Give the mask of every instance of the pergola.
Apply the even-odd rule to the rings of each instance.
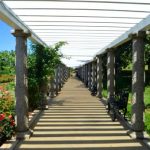
[[[115,90],[115,66],[114,68],[115,60],[115,49],[116,51],[118,46],[132,39],[133,61],[132,86],[133,99],[132,102],[132,131],[134,131],[136,137],[140,138],[143,137],[144,125],[143,119],[144,105],[144,97],[143,99],[144,87],[144,38],[147,32],[150,28],[150,19],[149,12],[150,2],[147,0],[76,0],[46,0],[42,1],[36,0],[28,1],[30,0],[0,0],[0,18],[14,28],[13,34],[16,38],[16,99],[19,99],[18,104],[18,111],[22,108],[22,114],[17,113],[19,118],[17,123],[20,124],[19,132],[23,132],[27,131],[28,127],[24,118],[27,114],[27,96],[25,91],[27,87],[26,80],[26,41],[29,36],[32,40],[46,46],[51,45],[59,41],[67,41],[68,45],[61,50],[63,54],[70,57],[70,60],[62,60],[66,66],[71,66],[76,67],[80,65],[78,68],[78,73],[84,81],[89,83],[89,88],[94,84],[97,79],[98,94],[101,98],[102,86],[102,61],[101,57],[103,53],[107,53],[107,79],[109,95],[114,94]]]

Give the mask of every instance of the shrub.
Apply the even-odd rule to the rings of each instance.
[[[5,87],[1,86],[0,87],[0,113],[4,113],[3,112],[10,114],[13,112],[14,112],[14,100],[12,96],[9,91],[5,90]]]
[[[3,135],[5,138],[6,139],[10,138],[14,133],[15,132],[15,128],[14,113],[14,100],[10,93],[8,92],[10,91],[6,91],[4,86],[0,86],[0,134],[1,138]]]
[[[42,102],[42,98],[43,99],[46,99],[45,95],[47,94],[47,88],[42,88],[48,86],[46,85],[49,81],[51,77],[52,78],[54,74],[54,71],[57,66],[60,62],[61,55],[59,52],[60,47],[61,47],[66,43],[64,42],[59,42],[55,44],[54,47],[45,47],[41,45],[37,44],[32,44],[31,47],[32,52],[28,57],[28,84],[29,90],[28,88],[29,98],[29,106],[31,110],[34,109],[39,106],[40,103],[42,106],[44,100]]]
[[[105,91],[103,88],[102,95],[104,98],[107,98],[108,93],[106,89]]]
[[[145,115],[145,129],[150,136],[150,112],[146,112]]]
[[[7,115],[3,113],[1,113],[0,116],[0,132],[4,135],[6,135],[4,136],[8,139],[12,137],[13,134],[14,136],[15,130],[15,125],[14,116],[10,114],[11,115]]]
[[[12,75],[0,75],[0,83],[5,83],[9,82],[14,81],[14,76]]]

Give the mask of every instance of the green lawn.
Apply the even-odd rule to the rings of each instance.
[[[146,108],[145,111],[145,116],[144,120],[145,124],[145,129],[150,136],[150,86],[147,86],[145,89],[144,96],[144,100]],[[130,92],[129,97],[128,110],[127,115],[130,121],[131,117],[131,100],[132,96]],[[107,90],[103,90],[102,94],[103,96],[103,97],[107,98]]]
[[[103,89],[102,94],[103,97],[106,98],[107,98],[107,94],[108,94],[107,90]]]
[[[144,97],[144,101],[146,106],[149,105],[150,105],[150,86],[149,86],[145,88]]]

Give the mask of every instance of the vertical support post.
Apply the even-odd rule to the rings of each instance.
[[[82,82],[82,67],[80,67],[80,79]]]
[[[69,68],[66,66],[65,65],[66,70],[65,68],[65,80],[66,82],[69,77]]]
[[[54,98],[55,94],[55,77],[51,79],[50,80],[50,97],[53,98]]]
[[[59,87],[59,68],[57,66],[55,73],[55,80],[56,88],[56,92],[55,90],[56,95],[58,95]]]
[[[67,67],[67,81],[69,79],[70,75],[70,69],[71,68]]]
[[[102,98],[102,60],[101,56],[97,56],[97,94],[99,98]]]
[[[132,37],[132,60],[133,64],[132,73],[132,112],[131,110],[132,116],[131,122],[132,124],[132,130],[134,131],[132,135],[132,137],[137,138],[142,138],[144,137],[143,133],[144,129],[144,123],[143,119],[144,113],[144,42],[145,32],[141,31],[136,34],[133,34]]]
[[[80,79],[82,82],[82,67],[80,67]]]
[[[64,66],[64,82],[66,82],[66,66]]]
[[[65,65],[63,71],[64,69],[64,84],[66,80],[66,67]]]
[[[81,79],[83,82],[83,65],[81,68]]]
[[[16,121],[17,129],[16,127],[17,133],[17,138],[24,139],[22,138],[27,138],[29,137],[31,133],[29,130],[29,126],[28,109],[28,91],[27,74],[27,39],[30,35],[30,33],[25,33],[21,30],[16,30],[11,33],[16,37],[16,85],[15,89],[16,103]]]
[[[83,65],[83,81],[85,84],[85,65]]]
[[[65,65],[65,81],[67,81],[68,75],[68,69]]]
[[[60,79],[61,87],[62,89],[63,85],[63,65],[61,63],[60,68],[60,73],[61,71],[60,75],[61,81]]]
[[[110,95],[114,95],[115,93],[115,54],[114,49],[108,49],[107,52],[107,84],[108,96],[109,99]]]
[[[88,65],[88,85],[90,91],[92,87],[92,64],[90,62]]]
[[[88,65],[86,63],[85,68],[85,84],[87,88],[88,85]]]
[[[58,91],[61,91],[61,68],[59,64],[58,69]]]
[[[96,72],[95,68],[97,67],[95,67],[96,65],[94,61],[92,63],[92,87],[95,85],[96,81]]]

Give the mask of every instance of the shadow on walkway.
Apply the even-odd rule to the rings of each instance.
[[[112,123],[111,119],[107,113],[105,107],[102,102],[99,101],[96,97],[92,97],[89,92],[84,86],[81,82],[75,79],[69,79],[69,80],[64,87],[61,93],[58,97],[54,98],[49,104],[49,109],[43,111],[38,119],[36,124],[34,128],[34,133],[32,137],[28,140],[26,140],[18,144],[16,150],[78,150],[136,150],[148,150],[143,144],[136,140],[132,140],[126,133],[126,131],[122,125],[117,121]]]

